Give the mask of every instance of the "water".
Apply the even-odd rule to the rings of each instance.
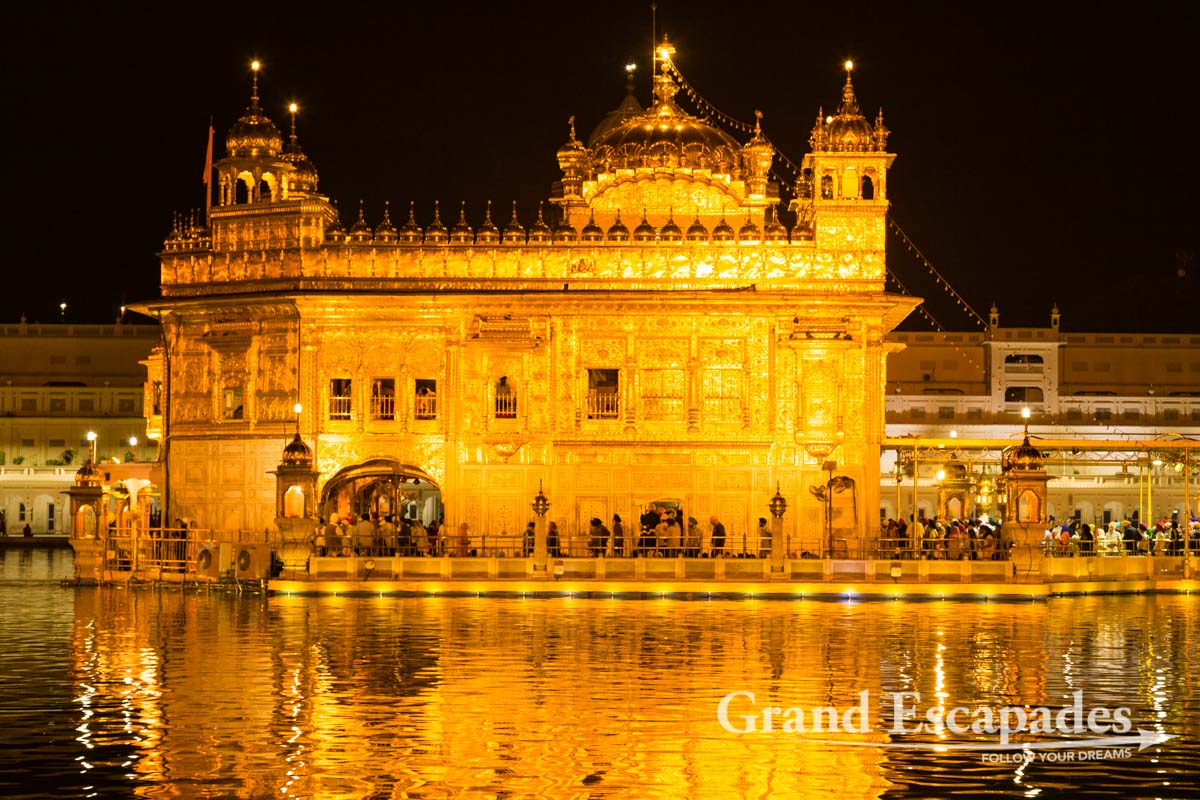
[[[1200,635],[1196,598],[1169,595],[1074,598],[1027,604],[920,602],[517,600],[458,598],[271,598],[189,589],[66,589],[57,582],[72,570],[69,551],[0,551],[0,796],[13,797],[665,798],[1200,797],[1200,699],[1190,680]],[[1068,706],[1079,688],[1087,705],[1127,706],[1137,726],[1179,737],[1121,759],[987,764],[979,752],[830,745],[828,739],[897,743],[972,741],[974,736],[892,736],[887,691],[920,691],[924,706]],[[874,731],[868,734],[730,734],[716,721],[717,704],[729,691],[754,691],[758,705],[854,708],[862,690],[870,691]]]

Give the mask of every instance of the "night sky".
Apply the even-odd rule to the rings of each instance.
[[[217,130],[216,158],[224,156],[224,134],[249,101],[251,57],[263,60],[259,91],[265,108],[286,137],[290,99],[300,103],[300,142],[320,172],[320,191],[338,201],[347,227],[364,201],[368,222],[378,223],[386,199],[399,226],[412,200],[423,225],[440,199],[444,223],[453,225],[462,199],[475,226],[491,198],[501,227],[515,198],[526,226],[560,174],[554,156],[575,114],[581,138],[624,96],[624,63],[639,63],[639,100],[649,101],[650,3],[605,3],[439,4],[268,3],[140,6],[52,3],[7,5],[4,13],[5,187],[7,192],[0,321],[112,321],[119,305],[158,296],[158,251],[175,212],[203,206],[202,174],[209,117]],[[1093,4],[993,4],[979,12],[971,4],[689,3],[660,0],[656,20],[678,49],[675,62],[694,87],[729,115],[747,121],[761,108],[766,135],[795,162],[801,161],[818,107],[837,109],[845,59],[854,58],[857,96],[869,120],[882,105],[896,161],[889,177],[892,216],[955,289],[983,316],[996,301],[1004,325],[1047,325],[1050,306],[1059,303],[1065,331],[1200,331],[1195,188],[1197,15],[1180,4],[1147,3],[1099,12]],[[979,328],[897,240],[889,239],[888,266],[947,330]],[[905,327],[929,328],[916,316]]]

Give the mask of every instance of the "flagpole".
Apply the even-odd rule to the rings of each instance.
[[[211,181],[213,165],[213,154],[214,132],[212,117],[210,115],[210,121],[208,132],[205,165],[203,180],[205,187],[205,226],[210,227],[210,222],[209,218],[211,209]]]

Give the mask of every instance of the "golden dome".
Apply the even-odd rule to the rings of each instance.
[[[693,222],[686,231],[685,237],[688,242],[707,242],[709,238],[709,233],[707,229],[700,220],[698,213]]]
[[[575,243],[578,239],[578,234],[576,230],[570,223],[568,219],[564,216],[562,220],[553,228],[553,241],[556,243]]]
[[[594,217],[594,212],[590,212],[588,222],[582,230],[580,239],[584,242],[602,242],[604,239],[604,231],[596,223]]]
[[[82,487],[98,487],[102,485],[102,481],[103,475],[99,468],[89,458],[85,464],[79,468],[75,474],[75,485]]]
[[[398,234],[398,241],[403,244],[408,244],[413,245],[421,243],[423,238],[423,231],[417,223],[415,219],[415,203],[410,200],[410,215],[406,223],[400,230]]]
[[[666,242],[680,242],[683,238],[683,233],[673,218],[673,214],[669,214],[668,220],[659,231],[659,240]]]
[[[738,174],[742,148],[731,136],[684,112],[672,99],[679,89],[670,73],[671,67],[668,53],[674,50],[664,43],[661,73],[655,77],[655,101],[651,108],[639,115],[632,116],[598,136],[593,134],[594,140],[591,144],[592,167],[595,172],[611,172],[618,169],[658,168],[680,168],[705,169],[717,174]]]
[[[363,203],[360,199],[360,211],[357,219],[350,229],[348,239],[351,243],[357,243],[361,244],[368,243],[373,239],[373,233],[371,227],[365,222],[363,207]]]
[[[397,232],[395,227],[390,220],[390,212],[389,203],[385,201],[385,212],[382,220],[376,228],[374,232],[374,237],[377,242],[389,244],[394,243],[397,239]]]
[[[824,119],[820,111],[809,140],[813,151],[838,152],[854,152],[881,151],[885,149],[887,138],[890,133],[883,125],[881,110],[878,117],[878,126],[874,129],[861,113],[851,80],[852,62],[846,62],[846,82],[843,87],[841,104],[836,115]]]
[[[520,223],[518,217],[516,200],[514,202],[510,221],[503,231],[503,242],[507,244],[524,244],[526,241],[526,232],[524,228]]]
[[[645,113],[634,94],[635,86],[634,79],[635,65],[626,65],[626,71],[627,79],[626,94],[619,106],[608,113],[600,123],[593,129],[588,139],[588,148],[592,147],[608,133],[622,126],[632,119]]]
[[[528,243],[546,243],[551,241],[553,237],[551,228],[544,222],[542,204],[539,203],[537,219],[533,225],[529,228],[528,239]]]
[[[630,234],[628,229],[621,220],[620,211],[618,208],[614,223],[609,228],[606,235],[607,241],[614,242],[628,242],[630,239]]]
[[[476,233],[476,242],[479,244],[495,244],[499,243],[501,238],[499,229],[494,223],[491,218],[491,201],[488,200],[485,213],[485,219]]]
[[[325,230],[325,241],[331,243],[344,243],[346,239],[346,233],[341,224],[339,212],[335,201],[332,205],[334,217],[332,223]]]
[[[572,115],[569,119],[569,140],[557,150],[557,158],[560,168],[565,172],[582,168],[586,165],[588,155],[587,148],[577,140],[574,122],[576,118]]]
[[[769,222],[765,225],[763,236],[763,240],[767,242],[788,242],[788,233],[787,229],[778,219],[777,213],[771,213]]]
[[[1039,470],[1043,468],[1043,455],[1031,445],[1028,433],[1026,433],[1023,442],[1011,452],[1007,461],[1009,468],[1014,468],[1032,470]]]
[[[451,243],[460,244],[472,244],[475,239],[474,232],[469,225],[465,217],[465,200],[460,204],[460,218],[450,233],[450,239]]]
[[[315,193],[318,185],[318,174],[314,165],[303,152],[299,144],[296,129],[296,116],[298,109],[297,104],[293,103],[289,107],[291,114],[291,129],[288,143],[283,152],[282,159],[294,168],[289,177],[289,193]]]
[[[274,124],[262,111],[259,105],[258,88],[257,84],[258,62],[254,62],[251,102],[243,114],[228,131],[226,138],[227,155],[237,158],[278,157],[282,148],[282,137]]]
[[[734,241],[736,237],[734,230],[727,222],[723,214],[718,224],[714,229],[712,233],[712,241],[718,243],[725,243]]]
[[[311,450],[302,440],[298,431],[294,436],[293,440],[285,447],[281,459],[281,465],[298,466],[311,466],[313,461]]]
[[[741,242],[758,242],[761,238],[761,234],[759,229],[753,222],[750,217],[749,213],[747,213],[745,222],[738,232],[738,240]]]
[[[657,237],[657,232],[655,228],[649,224],[644,213],[640,223],[633,231],[633,241],[641,243],[654,242]]]
[[[438,245],[447,243],[448,239],[448,232],[444,225],[440,219],[440,202],[435,199],[435,205],[434,218],[431,223],[426,229],[425,234],[425,243]]]

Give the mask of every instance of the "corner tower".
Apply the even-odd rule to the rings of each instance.
[[[883,263],[887,208],[887,171],[896,156],[885,151],[890,131],[885,127],[881,109],[873,125],[862,115],[851,79],[853,62],[845,61],[846,76],[841,102],[835,115],[825,116],[820,110],[810,137],[811,152],[803,159],[799,196],[791,205],[797,216],[797,229],[815,237],[817,248],[836,256],[842,252],[877,253],[879,263]]]

